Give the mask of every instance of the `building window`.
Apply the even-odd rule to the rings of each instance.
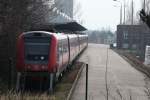
[[[128,43],[124,43],[122,47],[122,48],[126,49],[129,48],[129,44]]]
[[[132,47],[132,49],[137,49],[137,45],[135,44],[133,44]]]
[[[128,39],[128,32],[124,31],[123,33],[123,37],[124,39]]]

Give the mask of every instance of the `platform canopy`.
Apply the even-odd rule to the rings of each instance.
[[[86,31],[87,29],[78,23],[76,22],[68,22],[70,23],[66,23],[56,24],[55,23],[54,28],[59,31],[59,30],[62,31],[60,30],[65,31],[73,31],[71,32],[78,31]]]
[[[88,30],[87,29],[78,23],[76,22],[68,22],[66,23],[59,23],[47,24],[43,24],[31,26],[30,31],[50,31],[53,32],[51,31],[58,32],[80,32]]]

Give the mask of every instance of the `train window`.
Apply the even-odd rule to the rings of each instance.
[[[63,49],[64,54],[65,53],[68,52],[68,41],[66,40],[64,40]]]
[[[28,43],[49,43],[50,41],[50,37],[25,37],[25,41]]]
[[[59,53],[61,53],[63,51],[61,47],[59,47]]]
[[[57,61],[59,61],[60,53],[60,49],[58,44],[57,51]]]
[[[67,46],[65,46],[64,45],[63,50],[64,53],[68,52],[68,50]]]
[[[58,51],[59,55],[62,55],[63,50],[61,40],[58,44]]]
[[[25,59],[26,63],[31,63],[40,64],[38,63],[43,64],[47,64],[48,62],[49,52],[50,42],[50,38],[45,38],[47,39],[43,38],[39,38],[31,37],[33,38],[29,37],[31,38],[25,38]]]

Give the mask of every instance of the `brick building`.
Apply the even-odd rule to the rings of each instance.
[[[117,48],[122,49],[128,49],[133,51],[133,49],[136,53],[138,55],[143,59],[144,59],[145,51],[145,49],[146,45],[150,45],[150,29],[145,25],[118,25],[117,28]]]

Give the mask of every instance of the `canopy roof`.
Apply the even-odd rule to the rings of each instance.
[[[88,30],[86,28],[76,22],[69,22],[67,23],[59,23],[47,24],[43,24],[31,26],[30,31],[44,31],[59,32],[73,32],[84,31]]]
[[[62,31],[60,30],[64,31],[62,30],[67,31],[73,31],[71,32],[78,31],[86,31],[87,29],[81,25],[76,22],[71,22],[67,23],[63,23],[54,25],[54,28],[59,31],[59,30]]]

